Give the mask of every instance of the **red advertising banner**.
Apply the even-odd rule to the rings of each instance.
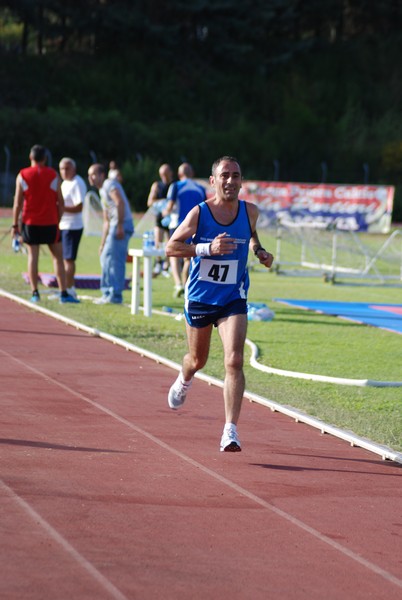
[[[340,229],[378,233],[386,233],[390,232],[395,188],[393,186],[375,185],[319,184],[274,182],[245,180],[243,184],[239,197],[258,204],[261,214],[258,227],[267,227],[279,221],[296,223],[307,225],[327,226],[335,225]],[[213,189],[208,189],[208,195],[213,194]]]

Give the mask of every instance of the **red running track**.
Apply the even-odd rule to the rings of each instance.
[[[145,600],[258,599],[313,600],[393,600],[402,598],[402,516],[401,467],[381,460],[376,456],[256,404],[244,403],[240,429],[243,453],[220,453],[218,448],[223,422],[222,391],[197,379],[182,411],[171,412],[165,397],[176,371],[101,339],[90,336],[31,309],[0,297],[1,453],[1,497],[0,596],[6,600]]]

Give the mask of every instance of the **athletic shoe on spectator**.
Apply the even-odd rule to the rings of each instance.
[[[156,276],[158,276],[162,271],[162,266],[160,262],[157,262],[154,267],[153,271],[153,275]]]
[[[98,305],[111,304],[122,304],[122,300],[120,299],[114,299],[109,295],[105,295],[101,297],[94,300],[93,299],[93,303]]]
[[[78,298],[75,298],[66,292],[64,295],[63,292],[60,296],[60,303],[64,304],[65,303],[80,303],[80,300],[76,299]]]
[[[183,294],[184,296],[184,287],[180,285],[175,285],[173,293],[173,297],[176,298],[180,298]]]
[[[93,303],[98,305],[105,304],[106,304],[110,302],[110,300],[109,296],[105,295],[104,295],[99,298],[94,299],[93,302]]]

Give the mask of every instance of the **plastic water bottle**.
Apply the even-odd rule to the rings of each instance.
[[[152,231],[148,231],[143,234],[143,250],[148,251],[152,251],[155,247],[154,232]]]
[[[16,253],[20,251],[20,245],[21,247],[19,235],[18,237],[18,235],[12,238],[12,248]]]

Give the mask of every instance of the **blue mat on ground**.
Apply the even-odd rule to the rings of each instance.
[[[84,275],[75,275],[74,281],[76,289],[100,289],[100,275],[82,274]],[[57,280],[54,274],[46,273],[39,273],[38,279],[40,283],[47,287],[56,288],[58,287]],[[130,289],[131,279],[126,277],[125,284],[125,289]],[[29,282],[29,278],[28,273],[23,273],[22,275],[27,284]]]
[[[331,315],[363,324],[374,326],[385,330],[402,334],[402,305],[398,304],[389,304],[341,302],[284,299],[274,298],[275,301],[291,306],[324,314]]]

